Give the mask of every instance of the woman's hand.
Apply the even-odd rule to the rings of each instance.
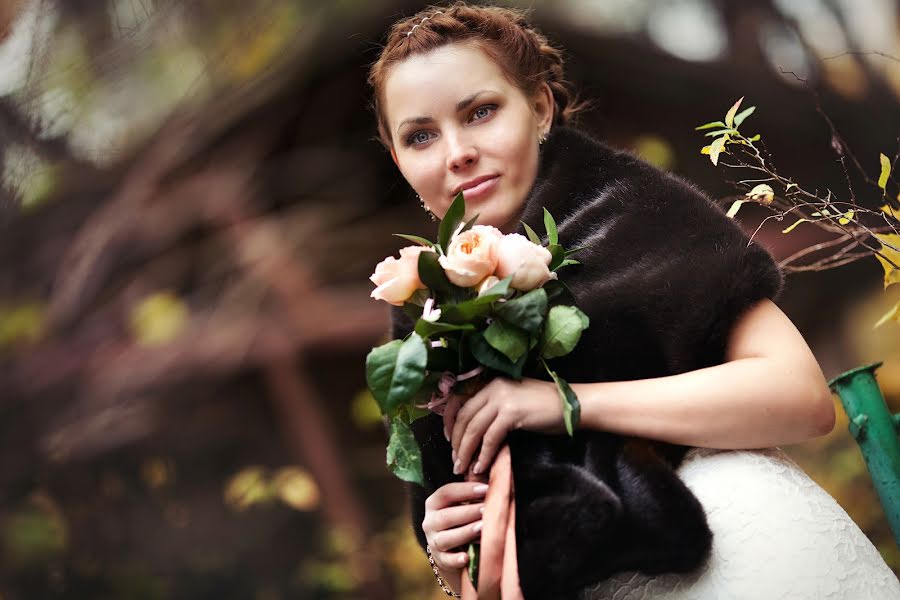
[[[472,471],[477,474],[488,468],[510,430],[521,429],[549,433],[560,433],[565,431],[562,405],[555,383],[528,378],[518,381],[502,378],[495,378],[470,398],[457,395],[451,396],[444,411],[444,425],[454,450],[454,473],[465,473],[479,443],[482,448]]]
[[[425,515],[422,526],[435,563],[446,577],[465,568],[468,563],[468,553],[453,550],[480,538],[484,500],[488,485],[466,482],[453,482],[442,486],[425,500]]]

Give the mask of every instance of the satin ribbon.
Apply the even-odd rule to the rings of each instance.
[[[481,535],[480,558],[478,572],[478,589],[476,592],[465,571],[462,578],[461,600],[524,600],[520,586],[517,562],[515,528],[515,499],[511,465],[511,457],[508,445],[504,444],[491,466],[487,493],[482,520],[483,524]],[[467,478],[478,479],[470,473]]]

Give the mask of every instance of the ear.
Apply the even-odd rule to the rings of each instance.
[[[540,86],[535,94],[532,98],[532,109],[537,121],[539,131],[549,131],[554,119],[555,104],[551,88],[545,81]]]
[[[399,169],[399,165],[396,152],[395,149],[393,145],[391,145],[390,149],[390,153],[394,163]]]

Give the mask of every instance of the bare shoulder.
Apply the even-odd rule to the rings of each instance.
[[[729,334],[725,357],[727,361],[752,357],[765,357],[788,359],[792,362],[812,362],[818,370],[818,365],[811,351],[803,337],[790,319],[772,300],[765,298],[751,306],[738,318]]]

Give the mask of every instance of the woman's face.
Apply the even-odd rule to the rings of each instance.
[[[549,131],[553,115],[552,94],[545,83],[534,98],[527,98],[483,51],[472,45],[453,44],[441,47],[425,54],[414,55],[393,67],[384,84],[384,111],[393,141],[391,153],[402,174],[433,213],[442,219],[459,190],[465,194],[467,219],[479,213],[478,224],[496,226],[506,231],[514,230],[524,201],[534,182],[537,172],[539,139]]]

